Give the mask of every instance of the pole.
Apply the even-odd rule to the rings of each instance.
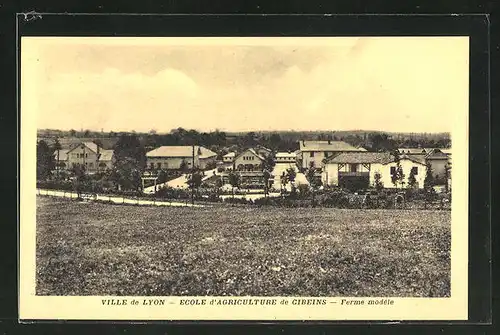
[[[193,143],[192,150],[192,164],[191,175],[192,173],[191,180],[191,204],[194,205],[194,173],[195,155],[195,146]]]

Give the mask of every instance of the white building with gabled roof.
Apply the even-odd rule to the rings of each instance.
[[[343,141],[335,141],[331,140],[327,141],[303,141],[305,140],[299,142],[300,148],[300,154],[302,162],[300,167],[307,169],[313,164],[314,167],[320,168],[322,164],[323,160],[342,152],[355,152],[364,151],[364,149],[357,148]]]
[[[215,162],[217,154],[214,152],[204,147],[200,146],[162,146],[146,153],[147,168],[151,170],[173,170],[180,169],[183,165],[188,169],[192,169],[194,160],[194,168],[206,169],[207,167]]]

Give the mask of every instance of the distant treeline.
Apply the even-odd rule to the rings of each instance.
[[[158,133],[153,130],[147,133],[135,132],[103,132],[86,130],[82,131],[71,130],[67,131],[59,130],[38,130],[38,140],[45,140],[48,144],[58,138],[64,148],[80,141],[86,141],[99,140],[103,147],[111,149],[122,135],[135,135],[146,149],[167,145],[201,145],[217,152],[258,145],[264,146],[277,151],[290,151],[299,150],[299,140],[341,140],[357,147],[361,146],[371,151],[377,151],[392,150],[398,147],[407,147],[411,148],[424,147],[430,147],[447,148],[451,146],[450,133],[394,133],[375,131],[364,131],[360,130],[346,131],[274,131],[228,132],[221,131],[201,132],[192,129],[176,128],[167,133]]]

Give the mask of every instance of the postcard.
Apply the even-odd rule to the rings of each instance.
[[[468,169],[469,37],[454,36],[356,37],[22,37],[20,56],[20,139],[19,316],[20,320],[341,320],[466,320],[468,315]]]

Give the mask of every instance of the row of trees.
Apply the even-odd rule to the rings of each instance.
[[[217,151],[234,145],[240,147],[250,147],[260,144],[276,151],[293,151],[298,149],[298,140],[341,140],[356,146],[362,146],[373,151],[391,151],[398,147],[407,147],[411,148],[424,147],[448,148],[451,144],[448,134],[422,134],[418,135],[408,134],[391,134],[380,132],[364,132],[358,131],[324,132],[288,131],[264,132],[229,133],[222,131],[200,132],[193,129],[188,130],[180,127],[165,134],[160,134],[153,130],[147,133],[96,132],[88,130],[82,131],[72,130],[68,131],[50,130],[40,131],[40,136],[59,137],[102,138],[120,138],[125,135],[137,136],[145,147],[158,147],[164,145],[184,145],[201,144]]]

